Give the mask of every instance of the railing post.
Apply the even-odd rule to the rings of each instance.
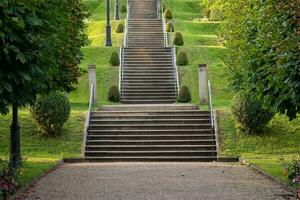
[[[94,85],[94,89],[93,92],[94,90],[93,98],[93,102],[95,102],[97,98],[97,86],[96,79],[97,81],[96,76],[96,66],[97,65],[91,64],[89,65],[88,66],[88,72],[89,84],[89,88],[91,91],[91,86]]]
[[[207,103],[207,76],[206,71],[207,65],[205,64],[199,64],[199,69],[198,73],[199,77],[199,94],[200,104],[204,104]]]

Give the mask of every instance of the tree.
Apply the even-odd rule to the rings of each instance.
[[[223,35],[225,39],[225,45],[228,49],[229,53],[228,59],[226,60],[228,68],[228,75],[232,88],[237,91],[242,90],[248,90],[258,98],[263,101],[266,107],[271,107],[277,112],[287,115],[291,120],[295,118],[300,110],[300,53],[299,49],[300,39],[300,24],[299,22],[300,0],[262,0],[244,1],[226,0],[224,4],[224,12],[226,20],[223,26]]]
[[[84,25],[83,20],[87,15],[85,8],[80,0],[72,0],[62,1],[58,0],[22,1],[1,0],[0,5],[0,59],[1,63],[0,72],[0,114],[7,114],[9,110],[8,107],[13,104],[13,122],[11,128],[11,164],[16,167],[19,161],[19,128],[17,116],[17,111],[18,107],[33,103],[37,95],[43,93],[47,93],[53,90],[62,90],[69,91],[73,89],[73,84],[77,82],[77,79],[80,74],[78,66],[82,58],[80,51],[80,47],[85,43],[85,36],[83,32]]]

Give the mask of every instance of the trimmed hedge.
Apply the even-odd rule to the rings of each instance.
[[[120,95],[119,90],[117,86],[113,85],[114,86],[111,86],[108,92],[108,96],[107,97],[109,101],[114,102],[119,102],[120,100]]]
[[[34,104],[32,105],[30,110],[34,119],[37,123],[40,129],[40,133],[43,135],[53,136],[59,134],[62,128],[64,123],[68,120],[70,113],[71,109],[70,108],[70,104],[68,98],[60,92],[52,92],[47,95],[45,95],[38,97]]]
[[[119,66],[120,62],[119,58],[119,54],[116,52],[112,52],[109,62],[112,66]]]
[[[186,103],[191,101],[191,95],[188,87],[184,85],[184,86],[181,87],[178,95],[177,101],[179,102]]]
[[[181,33],[179,32],[175,32],[173,39],[173,44],[176,45],[180,46],[184,45],[183,37]]]
[[[184,66],[188,64],[189,62],[189,60],[186,52],[182,51],[180,51],[177,55],[176,64],[180,66]]]
[[[122,23],[118,23],[116,30],[116,33],[123,33],[124,31],[124,25]]]
[[[124,3],[121,7],[120,11],[123,13],[126,13],[127,11],[127,7]]]
[[[172,11],[169,9],[165,9],[164,14],[164,18],[167,19],[172,19],[173,18]]]
[[[170,31],[172,27],[172,32],[174,32],[174,26],[172,22],[168,22],[166,25],[166,32],[170,32]]]

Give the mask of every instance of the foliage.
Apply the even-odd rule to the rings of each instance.
[[[122,3],[120,11],[123,13],[126,13],[127,11],[127,7],[124,3],[123,5]]]
[[[83,30],[84,26],[83,21],[87,14],[81,0],[73,0],[61,1],[57,0],[51,1],[14,1],[4,0],[0,2],[0,14],[1,18],[0,25],[0,58],[1,62],[0,75],[0,113],[7,114],[9,105],[23,106],[34,101],[37,94],[47,92],[56,89],[69,91],[73,89],[73,84],[77,83],[77,79],[80,74],[78,65],[82,58],[80,49],[84,44],[86,40]]]
[[[173,44],[176,45],[180,46],[184,45],[183,37],[181,33],[180,32],[176,32],[174,33]]]
[[[285,161],[283,161],[283,165],[284,169],[283,173],[287,176],[290,182],[290,183],[293,187],[297,187],[300,183],[300,161],[298,160],[293,159],[291,162]]]
[[[299,32],[300,28],[299,13],[300,15],[300,4],[299,0],[264,0],[242,1],[228,0],[224,5],[224,14],[226,19],[223,28],[223,35],[225,39],[225,45],[229,52],[229,58],[225,60],[228,67],[228,76],[232,88],[236,91],[245,89],[249,90],[267,106],[272,107],[278,112],[287,115],[291,120],[295,118],[300,110],[300,52],[299,50],[300,36]]]
[[[186,103],[191,101],[191,95],[188,87],[186,86],[182,86],[179,91],[178,97],[177,100],[179,102]]]
[[[119,90],[117,86],[113,85],[114,86],[111,86],[108,92],[108,98],[107,96],[108,100],[109,100],[113,102],[119,102],[120,100],[120,95]]]
[[[188,64],[189,62],[189,60],[186,52],[182,51],[180,51],[177,55],[177,60],[176,58],[177,63],[176,64],[180,66],[184,66]]]
[[[167,19],[172,19],[173,17],[172,11],[169,9],[165,9],[164,14],[164,18]]]
[[[170,32],[171,30],[172,27],[172,32],[176,31],[174,30],[174,26],[172,22],[168,22],[166,25],[166,32]]]
[[[261,130],[266,126],[273,116],[273,114],[269,109],[263,108],[263,106],[261,102],[257,99],[250,93],[240,91],[234,97],[232,101],[231,108],[233,116],[238,124],[238,126],[244,133],[249,134],[253,134],[257,133]]]
[[[119,66],[120,63],[119,58],[119,54],[116,52],[112,52],[111,55],[109,62],[112,66]]]
[[[200,0],[200,7],[202,14],[203,15],[204,15],[209,19],[213,21],[221,20],[222,18],[222,10],[224,2],[221,1],[223,0]]]
[[[13,194],[16,190],[18,186],[18,173],[12,172],[10,172],[7,166],[7,162],[4,161],[0,159],[0,198],[3,196],[5,200],[8,194]]]
[[[124,29],[124,25],[122,23],[118,23],[116,30],[116,33],[123,33]]]
[[[32,105],[31,110],[32,115],[35,120],[39,126],[41,130],[41,134],[46,135],[53,136],[59,134],[64,123],[68,120],[70,113],[70,104],[68,99],[66,96],[59,92],[52,92],[47,95],[44,95],[37,98],[36,102]]]

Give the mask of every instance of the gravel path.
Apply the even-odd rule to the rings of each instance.
[[[235,164],[213,163],[82,163],[80,164],[65,164],[56,170],[44,177],[28,191],[23,199],[34,200],[38,199],[45,200],[139,200],[214,200],[218,199],[223,200],[253,200],[265,200],[284,199],[282,195],[287,193],[279,184],[268,179],[245,166]]]

